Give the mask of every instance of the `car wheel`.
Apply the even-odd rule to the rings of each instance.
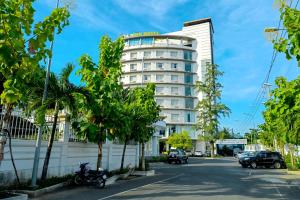
[[[247,168],[248,166],[244,164],[240,165],[244,168]]]
[[[185,162],[185,164],[188,164],[188,159],[186,159]]]
[[[255,163],[254,161],[250,163],[250,167],[253,169],[257,168],[257,166],[256,161]]]
[[[178,164],[181,164],[182,162],[182,160],[180,158],[178,161]]]
[[[172,164],[172,161],[168,160],[168,164]]]
[[[275,170],[276,169],[280,169],[281,167],[281,166],[280,162],[275,162],[274,165]]]

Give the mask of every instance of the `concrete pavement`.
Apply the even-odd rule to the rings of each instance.
[[[151,177],[143,177],[126,181],[121,181],[102,190],[96,189],[92,187],[71,188],[41,197],[40,199],[69,199],[82,200],[87,199],[91,200],[118,199],[158,199],[162,200],[173,199],[186,199],[191,200],[195,199],[212,200],[234,200],[241,199],[245,200],[256,199],[270,200],[271,199],[284,199],[293,200],[300,199],[300,190],[299,179],[294,176],[287,175],[286,170],[264,169],[244,169],[233,158],[215,159],[191,158],[189,164],[185,165],[167,164],[161,163],[152,165],[159,175]]]

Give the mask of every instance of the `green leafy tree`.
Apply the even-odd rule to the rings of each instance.
[[[118,117],[120,114],[119,98],[122,87],[119,82],[121,74],[121,60],[124,44],[124,40],[120,36],[116,41],[112,41],[108,36],[103,36],[99,46],[99,51],[100,51],[98,64],[95,64],[90,56],[84,54],[80,59],[80,64],[82,68],[77,72],[81,76],[81,80],[86,86],[86,88],[89,93],[89,97],[80,99],[78,105],[79,106],[82,114],[78,122],[73,124],[79,134],[86,138],[90,141],[98,144],[98,150],[97,169],[101,166],[102,154],[102,145],[106,138],[111,132],[107,129],[113,130],[113,129],[117,123]]]
[[[299,135],[300,127],[299,125],[300,121],[300,82],[300,76],[296,79],[289,82],[283,77],[280,77],[275,80],[277,87],[271,92],[271,99],[268,100],[265,105],[266,106],[266,110],[264,114],[265,123],[261,127],[263,128],[263,132],[260,134],[260,138],[264,138],[265,143],[271,144],[272,139],[276,141],[281,149],[282,149],[285,144],[289,145],[292,166],[294,166],[294,155],[293,151],[295,150],[294,145],[298,145],[300,141]]]
[[[300,66],[300,44],[299,46],[300,40],[300,11],[296,8],[291,8],[285,1],[281,0],[280,0],[281,4],[280,9],[280,18],[283,22],[283,25],[287,32],[287,38],[283,38],[283,37],[279,38],[279,40],[275,40],[273,41],[274,45],[274,48],[280,52],[285,53],[287,59],[289,60],[295,57],[298,62],[298,66]]]
[[[133,138],[141,144],[141,148],[140,167],[143,170],[145,170],[145,143],[149,141],[155,131],[154,123],[162,119],[159,115],[160,111],[160,107],[157,104],[155,100],[155,85],[152,83],[148,83],[146,87],[140,88],[136,88],[135,93],[135,103],[138,108],[138,115],[136,115],[135,122],[136,122],[133,126]]]
[[[187,149],[191,149],[193,145],[192,144],[192,140],[188,132],[187,131],[183,131],[180,133],[175,133],[168,137],[167,144],[169,144],[173,147],[182,149],[187,150]]]
[[[1,92],[1,102],[5,107],[5,112],[3,120],[1,123],[1,133],[7,133],[10,145],[11,138],[9,130],[9,121],[13,108],[21,101],[24,96],[25,86],[31,79],[34,75],[41,61],[51,56],[51,51],[46,46],[47,42],[52,41],[54,35],[53,33],[56,28],[58,34],[60,33],[64,26],[68,25],[69,12],[68,12],[67,8],[58,8],[53,10],[50,15],[43,20],[34,24],[34,13],[35,11],[32,5],[35,0],[21,0],[17,1],[3,0],[0,3],[0,71],[3,82],[3,89]],[[16,172],[16,169],[14,162],[12,163]]]
[[[220,103],[221,95],[221,91],[222,85],[218,81],[219,76],[224,74],[218,70],[218,66],[214,64],[207,64],[206,67],[204,77],[205,77],[203,81],[198,81],[196,84],[196,88],[198,92],[203,94],[203,98],[199,101],[196,108],[199,113],[198,120],[196,128],[201,130],[203,134],[199,136],[199,139],[209,143],[211,147],[211,151],[212,158],[214,155],[214,144],[217,139],[219,139],[219,134],[218,130],[219,120],[220,117],[229,115],[230,109],[224,104]]]

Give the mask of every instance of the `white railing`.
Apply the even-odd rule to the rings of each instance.
[[[27,114],[20,109],[14,109],[10,117],[9,122],[9,129],[12,140],[13,139],[35,140],[37,137],[39,126],[36,122],[34,118],[34,115],[31,114]],[[52,130],[54,120],[54,116],[47,115],[46,118],[46,122],[43,128],[43,131],[42,140],[48,140]],[[65,123],[64,124],[64,119],[58,117],[57,124],[55,131],[55,136],[54,140],[58,140],[62,137]],[[0,119],[2,123],[2,121],[6,111],[5,109],[1,109],[0,112]]]

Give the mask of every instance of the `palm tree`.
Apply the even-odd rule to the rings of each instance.
[[[76,112],[76,94],[83,94],[85,90],[84,87],[79,87],[73,84],[69,81],[69,77],[75,67],[71,64],[66,64],[68,65],[64,68],[59,76],[57,76],[52,72],[49,78],[49,82],[47,98],[43,106],[41,100],[42,89],[43,90],[41,82],[42,80],[36,82],[34,87],[30,90],[28,108],[30,110],[36,110],[38,115],[38,112],[44,112],[48,109],[54,109],[53,114],[53,123],[48,143],[47,150],[43,166],[43,169],[41,179],[44,180],[46,179],[51,152],[55,135],[58,118],[59,111],[64,109],[73,114]]]

